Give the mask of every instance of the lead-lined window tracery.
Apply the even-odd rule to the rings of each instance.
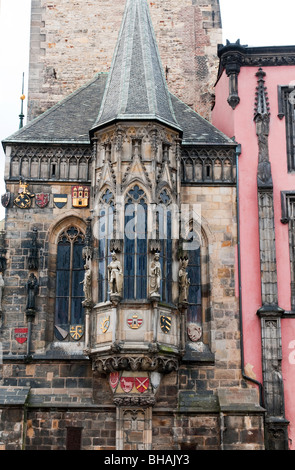
[[[98,228],[99,232],[98,239],[99,237],[98,262],[98,272],[99,294],[99,302],[106,302],[109,298],[108,278],[107,273],[107,267],[111,261],[110,245],[111,235],[113,230],[114,216],[114,196],[110,189],[107,189],[101,198],[101,202],[99,210]]]
[[[165,189],[161,191],[159,199],[160,201],[159,207],[157,212],[158,218],[158,236],[160,240],[161,247],[160,258],[162,272],[161,289],[161,299],[165,302],[172,303],[172,239],[172,213],[170,207],[172,201],[168,191]]]
[[[145,192],[136,184],[127,194],[125,205],[125,228],[124,251],[124,298],[130,300],[147,299],[147,198]]]
[[[82,302],[84,298],[82,282],[84,277],[84,263],[82,253],[84,242],[84,235],[76,226],[71,226],[62,232],[58,239],[56,269],[56,286],[55,309],[55,335],[57,339],[62,340],[66,339],[71,326],[80,325],[84,325],[84,316]]]

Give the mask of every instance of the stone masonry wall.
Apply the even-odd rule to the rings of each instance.
[[[236,297],[235,284],[236,269],[235,254],[237,240],[236,223],[236,190],[232,187],[207,187],[184,187],[182,191],[182,203],[201,205],[202,230],[205,238],[204,243],[208,244],[209,263],[207,283],[209,287],[209,302],[206,314],[206,318],[209,323],[208,343],[215,356],[216,361],[214,375],[212,379],[212,388],[238,386],[241,376],[240,367],[241,363],[240,350],[239,319],[238,298]]]
[[[124,11],[125,1],[119,0],[88,0],[83,2],[63,0],[32,0],[28,119],[32,119],[93,78],[96,73],[109,71]],[[217,56],[217,44],[222,42],[221,29],[220,9],[218,0],[156,0],[148,2],[164,69],[168,68],[167,82],[171,92],[206,118],[210,117],[213,89],[218,67]]]
[[[53,341],[54,307],[55,274],[50,272],[55,269],[51,266],[55,256],[50,251],[49,238],[52,226],[56,226],[60,220],[73,220],[76,225],[81,219],[86,220],[89,215],[89,209],[71,209],[71,184],[56,184],[52,186],[36,183],[29,185],[29,191],[34,194],[42,193],[47,191],[50,195],[50,201],[47,207],[42,209],[36,206],[34,199],[30,210],[17,208],[11,201],[6,211],[5,229],[6,233],[6,249],[7,267],[4,277],[5,286],[4,291],[3,312],[0,318],[0,323],[2,327],[0,331],[0,338],[4,354],[8,351],[13,353],[26,354],[27,343],[20,344],[15,340],[14,333],[15,328],[27,328],[26,309],[27,294],[26,285],[30,271],[28,267],[28,259],[32,238],[32,229],[37,228],[37,237],[39,264],[39,268],[36,274],[39,285],[39,290],[36,303],[36,317],[32,324],[32,352],[43,350],[47,344]],[[61,211],[53,203],[53,192],[68,194],[68,203]],[[7,191],[11,192],[13,198],[17,195],[19,188],[19,183],[7,183]],[[79,350],[82,354],[82,345]],[[80,345],[75,345],[78,350]]]

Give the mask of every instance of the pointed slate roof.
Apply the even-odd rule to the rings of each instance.
[[[97,115],[97,111],[100,107],[104,92],[108,75],[104,73],[96,75],[94,79],[87,83],[83,86],[31,121],[22,128],[2,141],[4,146],[9,143],[38,143],[49,144],[60,143],[86,144],[90,144],[89,131],[96,119]]]
[[[21,129],[16,132],[2,141],[3,145],[16,143],[45,144],[90,144],[89,129],[93,127],[97,118],[97,111],[101,106],[108,76],[107,74],[98,74],[95,78],[42,114],[30,122]],[[183,132],[182,139],[182,145],[188,145],[204,144],[207,145],[232,145],[233,141],[192,109],[172,94],[169,93],[174,113],[178,127],[181,127]]]
[[[156,120],[181,131],[175,117],[161,62],[148,7],[147,0],[127,0],[123,19],[103,100],[99,114],[92,130],[118,120]]]

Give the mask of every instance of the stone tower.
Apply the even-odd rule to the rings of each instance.
[[[51,2],[47,0],[32,0],[28,119],[32,119],[92,79],[97,72],[109,72],[110,66],[126,1],[118,0],[97,0],[78,2],[73,3],[66,0]],[[162,61],[166,73],[169,89],[180,99],[204,117],[209,119],[213,97],[213,87],[217,70],[217,44],[222,43],[219,0],[157,0],[149,2],[150,10]]]

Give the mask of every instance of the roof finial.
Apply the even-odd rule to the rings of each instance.
[[[21,100],[21,114],[19,115],[20,121],[19,128],[20,130],[23,126],[23,122],[25,115],[24,117],[23,110],[23,104],[25,99],[24,90],[24,74],[23,72],[22,89],[22,94],[20,98]]]

